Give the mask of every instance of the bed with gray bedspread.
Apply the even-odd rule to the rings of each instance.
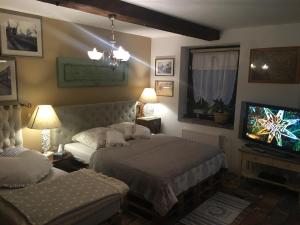
[[[221,167],[225,166],[225,154],[220,149],[207,145],[191,142],[181,138],[162,136],[158,135],[151,139],[137,140],[132,140],[128,146],[117,148],[107,148],[95,152],[91,159],[90,166],[95,170],[124,181],[130,188],[130,192],[135,194],[152,203],[156,211],[161,215],[166,215],[169,210],[176,204],[178,195],[186,190],[218,172]],[[55,109],[62,123],[62,127],[58,129],[53,129],[51,134],[52,138],[52,143],[61,144],[72,142],[71,137],[81,131],[96,127],[102,127],[121,122],[134,122],[136,113],[136,101],[122,101],[120,102],[100,103],[83,105],[61,106]]]
[[[225,165],[225,155],[223,151],[215,147],[203,144],[192,142],[181,138],[162,135],[156,135],[149,139],[131,140],[129,146],[117,147],[111,147],[96,151],[91,157],[90,167],[97,171],[116,178],[125,182],[130,188],[130,192],[152,203],[155,210],[162,216],[166,215],[168,212],[178,201],[177,196],[191,187],[196,185],[206,178],[218,172]]]

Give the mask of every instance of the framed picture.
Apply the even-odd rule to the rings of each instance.
[[[41,17],[24,16],[23,14],[12,14],[8,12],[4,11],[0,11],[1,35],[1,51],[2,55],[27,56],[33,56],[42,57],[43,53],[42,48],[42,36]]]
[[[174,76],[174,58],[158,58],[156,59],[155,60],[155,76]]]
[[[300,47],[277,47],[275,48],[271,48],[251,49],[250,54],[249,77],[249,82],[262,83],[300,83]]]
[[[173,97],[174,87],[174,81],[164,81],[158,80],[160,81],[155,81],[155,90],[157,95],[160,96]]]
[[[0,58],[0,101],[14,101],[18,99],[17,92],[17,85],[16,68],[15,59],[7,58]]]

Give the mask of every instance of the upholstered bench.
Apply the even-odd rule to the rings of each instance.
[[[41,225],[45,224],[50,225],[97,225],[107,221],[111,224],[121,224],[120,216],[123,199],[128,191],[128,186],[121,181],[87,169],[82,169],[59,177],[50,181],[46,181],[20,189],[0,190],[0,218],[1,224],[20,225],[30,225],[34,224]]]

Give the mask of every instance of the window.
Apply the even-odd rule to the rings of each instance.
[[[206,121],[203,123],[208,124],[207,121],[211,121],[211,124],[217,123],[218,126],[233,127],[235,104],[238,66],[239,58],[239,48],[236,47],[232,48],[196,49],[188,49],[188,65],[187,74],[186,101],[180,102],[180,104],[186,104],[184,112],[181,119],[194,119],[191,121],[199,121],[197,122]]]

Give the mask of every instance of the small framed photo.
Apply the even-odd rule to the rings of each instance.
[[[156,59],[155,60],[155,76],[174,76],[174,63],[175,59],[173,58],[158,58]]]
[[[1,55],[28,56],[43,57],[42,44],[42,26],[41,17],[37,17],[29,16],[22,14],[12,14],[9,12],[4,11],[0,11],[1,35]]]
[[[15,101],[18,99],[17,90],[17,85],[16,68],[15,59],[9,58],[0,58],[0,101]]]
[[[156,81],[155,82],[155,89],[156,93],[158,96],[173,97],[174,93],[174,81],[166,81],[158,80]]]
[[[250,54],[249,77],[249,82],[256,83],[300,83],[300,47],[275,47],[273,48],[269,48],[251,49]]]

